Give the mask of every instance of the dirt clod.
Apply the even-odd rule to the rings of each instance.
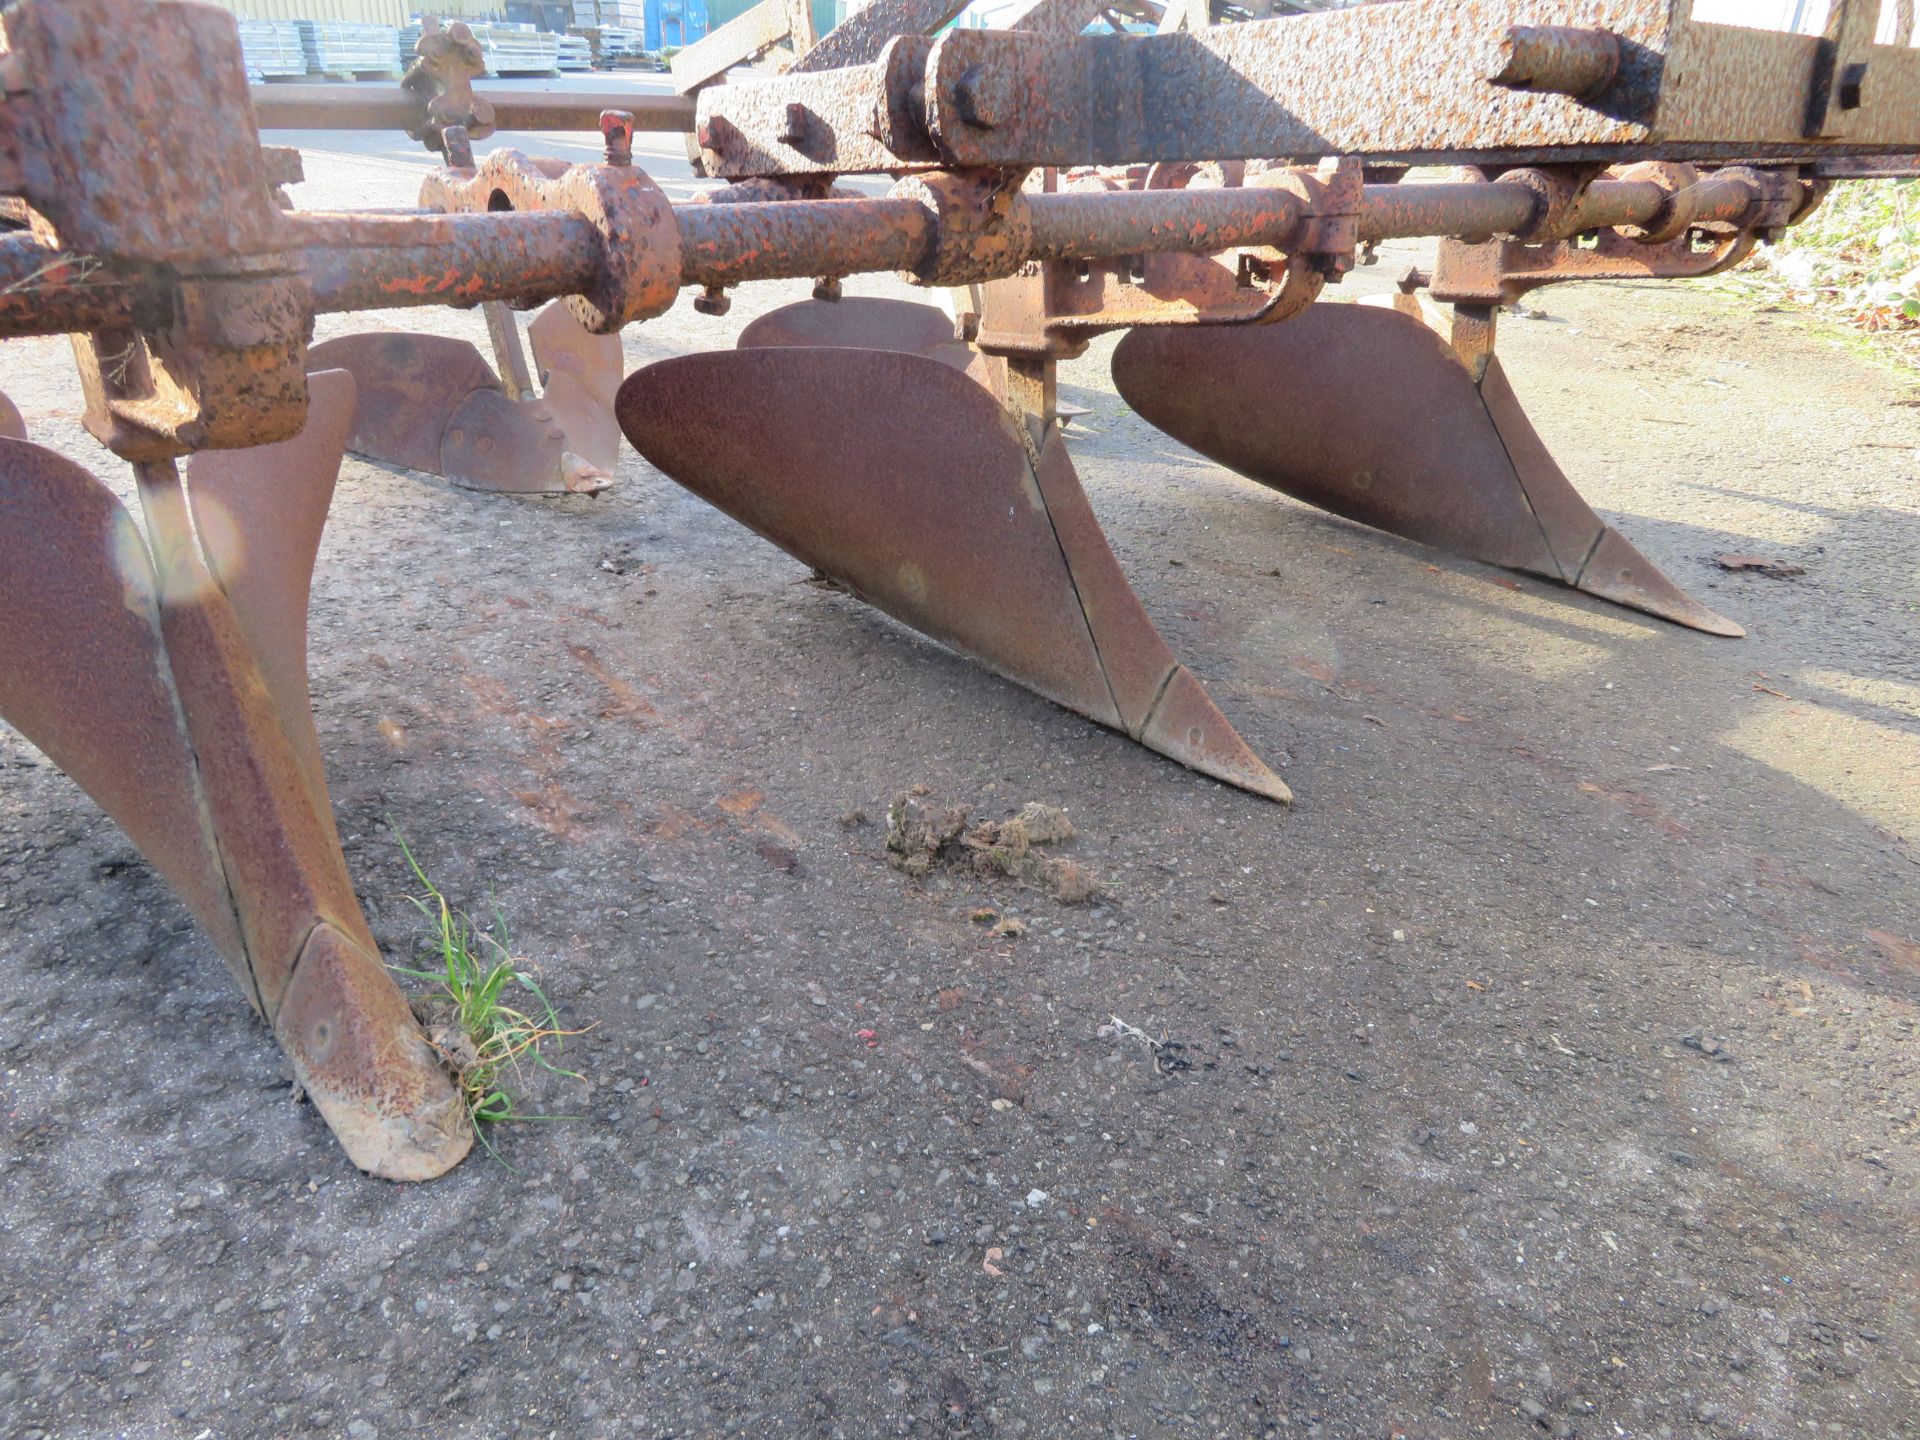
[[[910,791],[897,796],[887,811],[887,847],[889,863],[915,877],[925,876],[959,838],[968,823],[969,811],[965,806],[949,807],[930,802]]]
[[[1076,830],[1063,808],[1031,801],[1007,819],[969,825],[970,807],[944,805],[917,787],[896,797],[888,810],[888,863],[916,878],[929,874],[937,866],[951,866],[987,880],[1009,878],[1043,891],[1064,905],[1086,904],[1102,893],[1098,879],[1083,864],[1067,858],[1036,853],[1036,847],[1049,847],[1072,841]],[[974,911],[975,922],[985,923],[994,912]]]
[[[1747,554],[1724,553],[1716,556],[1716,563],[1721,569],[1736,573],[1751,573],[1774,579],[1790,579],[1802,576],[1806,573],[1805,566],[1775,557],[1766,557]]]
[[[1051,858],[1043,861],[1043,871],[1047,892],[1062,904],[1075,905],[1089,903],[1099,892],[1098,882],[1087,869],[1076,861],[1064,858]]]

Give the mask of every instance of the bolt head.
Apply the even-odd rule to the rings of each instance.
[[[963,121],[976,128],[987,129],[996,128],[1010,118],[1013,108],[1012,84],[1006,70],[1000,66],[985,63],[971,67],[963,73],[955,87],[955,100]]]

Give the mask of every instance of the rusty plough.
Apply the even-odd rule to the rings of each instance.
[[[337,368],[353,375],[361,398],[348,444],[353,453],[444,478],[465,489],[522,494],[596,494],[612,484],[619,454],[619,434],[612,403],[623,373],[618,336],[589,334],[560,301],[547,305],[527,328],[539,387],[529,369],[515,311],[497,300],[482,306],[498,365],[498,374],[471,343],[449,337],[407,332],[363,332],[314,345],[309,362],[316,368]]]
[[[11,406],[0,415],[0,714],[62,766],[119,822],[206,928],[355,1164],[397,1179],[440,1174],[468,1150],[467,1119],[381,960],[346,875],[307,699],[305,609],[313,558],[345,444],[495,489],[590,489],[614,470],[616,425],[660,469],[882,609],[1020,683],[1210,775],[1277,800],[1288,794],[1164,643],[1106,544],[1059,427],[1056,366],[1111,330],[1118,388],[1148,421],[1251,478],[1356,520],[1721,634],[1738,628],[1689,598],[1581,501],[1530,428],[1492,350],[1497,307],[1556,280],[1708,274],[1806,214],[1835,177],[1920,169],[1920,62],[1909,48],[1873,43],[1878,6],[1840,0],[1823,38],[1695,24],[1687,0],[1422,0],[1181,31],[1200,9],[1181,5],[1159,35],[1083,34],[1084,7],[1043,5],[1028,30],[930,32],[951,12],[946,0],[878,0],[778,77],[604,110],[605,163],[572,165],[468,148],[483,126],[577,127],[578,97],[477,97],[460,81],[420,83],[345,122],[407,125],[447,156],[411,212],[298,212],[277,203],[298,159],[260,146],[255,124],[343,124],[334,97],[250,98],[231,17],[177,0],[19,0],[3,14],[0,192],[23,203],[32,228],[0,236],[0,336],[72,334],[92,433],[134,467],[144,531],[94,476],[22,438]],[[659,361],[617,385],[620,327],[664,313],[686,287],[719,311],[731,286],[812,278],[818,298],[756,320],[734,349]],[[407,335],[306,344],[314,316],[400,305],[486,307],[501,359]],[[1393,307],[1328,305],[1323,293],[1382,240],[1440,237],[1431,273],[1409,272]],[[631,161],[634,128],[689,129],[719,194],[676,206]],[[957,310],[837,296],[842,278],[882,270],[958,295]],[[837,175],[892,175],[886,195],[847,194]],[[544,306],[524,363],[512,313]],[[1445,182],[1407,177],[1432,163],[1456,167]],[[1393,397],[1385,411],[1360,408],[1362,388]]]

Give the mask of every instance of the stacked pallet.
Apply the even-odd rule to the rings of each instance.
[[[238,25],[245,64],[251,80],[305,76],[308,66],[300,32],[295,22],[243,20]]]
[[[594,60],[592,46],[586,37],[570,34],[556,37],[558,48],[558,68],[562,71],[588,71],[593,68]]]
[[[591,45],[592,63],[595,69],[632,68],[639,66],[646,58],[643,32],[636,30],[613,26],[583,27],[578,33]]]
[[[552,75],[558,73],[561,37],[536,30],[531,26],[496,23],[472,23],[469,28],[481,51],[485,74],[492,76],[513,75]],[[403,53],[410,56],[414,53],[422,32],[421,24],[415,23],[399,29],[399,43]]]
[[[309,73],[336,76],[369,75],[398,76],[404,69],[398,27],[388,25],[331,21],[303,21],[297,22]]]
[[[631,29],[644,33],[646,25],[644,0],[598,0],[599,24],[604,27],[610,26]]]
[[[559,53],[558,36],[538,31],[531,26],[494,23],[472,26],[474,37],[480,44],[488,74],[500,76],[511,75],[549,75],[557,73]]]

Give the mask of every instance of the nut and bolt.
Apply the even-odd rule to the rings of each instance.
[[[1006,72],[1001,66],[981,64],[971,67],[962,74],[955,87],[954,96],[962,121],[975,128],[992,129],[1006,122],[1013,112],[1012,84]]]
[[[605,144],[605,164],[616,166],[628,166],[632,164],[632,145],[634,130],[634,115],[631,111],[609,109],[601,111],[599,125]]]
[[[705,315],[717,317],[726,315],[731,307],[731,300],[722,286],[712,285],[705,288],[701,294],[695,296],[692,303],[696,312]]]
[[[448,125],[441,133],[441,149],[450,168],[473,170],[476,165],[468,130],[462,125]]]

